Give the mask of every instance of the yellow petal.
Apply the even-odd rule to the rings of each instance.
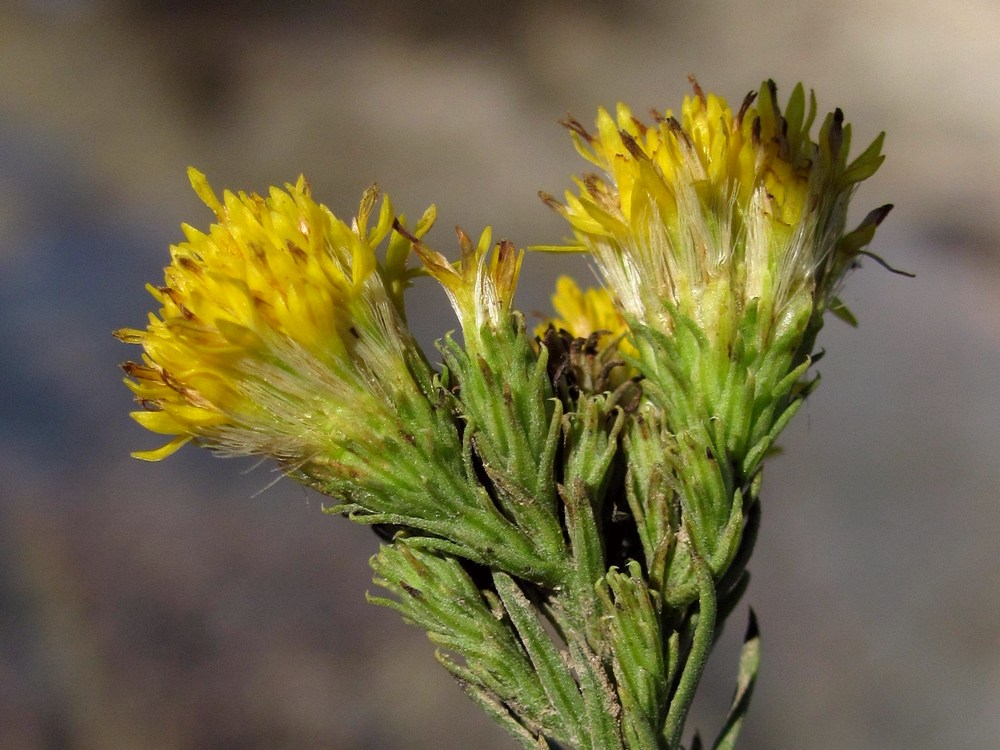
[[[178,437],[161,447],[160,448],[146,451],[136,451],[129,454],[134,458],[145,461],[154,462],[162,460],[170,456],[192,439],[191,436],[178,436]]]

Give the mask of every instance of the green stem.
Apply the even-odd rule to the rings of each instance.
[[[663,733],[668,750],[676,750],[680,747],[685,721],[714,642],[717,606],[715,585],[709,567],[699,555],[692,549],[692,559],[699,583],[699,612],[691,647],[687,657],[675,692],[671,700],[664,726]]]

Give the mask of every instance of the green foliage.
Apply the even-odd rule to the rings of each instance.
[[[656,750],[680,748],[687,713],[715,637],[747,586],[746,570],[757,524],[760,461],[799,400],[797,386],[808,363],[792,367],[797,341],[780,330],[760,333],[752,308],[736,327],[741,343],[720,355],[696,326],[679,324],[674,339],[640,329],[635,338],[640,355],[635,365],[646,377],[623,384],[614,392],[587,392],[574,377],[572,349],[549,336],[547,345],[531,345],[518,314],[508,316],[509,326],[480,336],[475,357],[450,339],[442,347],[448,370],[441,380],[443,410],[452,422],[460,466],[450,465],[451,480],[429,471],[422,490],[438,500],[447,486],[474,511],[446,510],[431,531],[404,518],[415,506],[398,497],[399,512],[359,516],[398,527],[397,536],[372,560],[376,583],[390,594],[370,600],[391,607],[424,630],[439,647],[438,658],[474,699],[526,747]],[[717,746],[730,747],[740,727],[756,668],[753,653],[742,660],[739,694]],[[495,536],[485,523],[474,536],[467,530],[481,516],[494,519],[511,537]],[[796,318],[800,334],[809,313]]]

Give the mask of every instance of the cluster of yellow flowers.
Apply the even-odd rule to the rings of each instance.
[[[190,440],[224,453],[273,457],[285,472],[338,501],[332,510],[383,528],[392,536],[372,561],[377,583],[394,598],[374,598],[425,629],[444,651],[439,660],[525,747],[680,748],[685,718],[714,638],[745,588],[757,524],[763,459],[816,380],[807,380],[816,337],[827,311],[852,320],[835,295],[891,207],[875,209],[852,231],[844,230],[851,193],[881,165],[881,136],[849,162],[850,129],[839,110],[825,116],[813,141],[816,101],[797,85],[783,109],[770,81],[733,108],[693,83],[677,117],[668,110],[646,125],[621,104],[614,116],[600,109],[594,134],[573,119],[565,123],[579,152],[600,172],[579,177],[562,202],[543,194],[573,230],[566,244],[534,250],[589,253],[605,286],[583,290],[568,276],[557,280],[553,317],[531,332],[513,304],[524,253],[486,230],[476,242],[459,230],[460,258],[452,261],[423,242],[436,217],[432,206],[411,229],[374,187],[364,194],[354,220],[344,222],[314,200],[304,178],[266,195],[214,193],[201,173],[189,170],[192,186],[217,219],[206,234],[185,225],[186,241],[172,247],[163,286],[147,288],[160,306],[145,329],[120,329],[118,338],[143,348],[142,361],[125,363],[126,382],[142,408],[132,416],[147,429],[170,437],[165,446],[133,455],[159,461]],[[407,327],[404,292],[418,274],[441,283],[460,322],[461,342],[448,333],[438,345],[443,365],[432,367]],[[757,667],[757,635],[752,619],[741,660],[740,688],[715,748],[732,748]]]
[[[219,201],[201,173],[191,169],[191,185],[218,219],[206,235],[185,225],[186,241],[173,247],[163,286],[148,288],[161,307],[146,329],[122,329],[118,337],[144,347],[142,361],[125,364],[129,385],[143,409],[133,414],[145,428],[174,437],[164,447],[135,454],[149,460],[161,459],[192,438],[219,450],[273,455],[290,462],[314,454],[327,439],[356,439],[358,415],[391,401],[393,388],[411,389],[430,376],[411,371],[422,359],[405,327],[403,292],[413,276],[425,272],[443,284],[471,342],[512,307],[523,254],[505,241],[493,247],[488,229],[476,244],[460,233],[461,259],[454,265],[420,241],[435,219],[432,206],[410,234],[399,223],[387,198],[369,230],[377,190],[367,191],[350,226],[313,200],[305,179],[262,196],[226,192]],[[881,164],[881,136],[853,162],[846,162],[851,132],[838,111],[825,117],[817,143],[809,135],[816,116],[816,100],[797,85],[782,114],[770,81],[732,110],[723,99],[698,88],[682,104],[679,119],[668,110],[646,126],[621,104],[614,117],[601,108],[593,135],[575,120],[566,122],[578,151],[601,172],[576,179],[577,192],[567,192],[564,204],[543,195],[571,224],[575,240],[563,246],[533,249],[591,253],[608,287],[581,291],[570,278],[559,278],[553,302],[557,316],[536,330],[540,337],[548,325],[583,339],[595,333],[634,365],[640,361],[634,331],[643,325],[669,335],[683,315],[718,345],[732,346],[741,316],[752,306],[772,330],[791,318],[816,320],[828,307],[839,307],[834,292],[887,210],[875,211],[854,234],[843,230],[850,191]],[[418,270],[405,265],[412,246],[424,266]],[[385,263],[376,258],[376,247],[390,236]]]

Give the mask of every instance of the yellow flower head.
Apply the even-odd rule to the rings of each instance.
[[[620,103],[615,118],[601,108],[595,135],[575,121],[566,122],[578,151],[604,173],[576,180],[578,194],[567,192],[564,205],[544,196],[571,224],[577,241],[569,246],[539,249],[591,251],[626,314],[665,332],[673,327],[673,309],[712,329],[716,318],[739,312],[753,300],[777,318],[799,292],[806,291],[822,310],[861,248],[856,242],[841,244],[847,204],[854,186],[875,172],[881,161],[881,134],[855,162],[846,162],[851,132],[839,110],[826,116],[816,143],[809,134],[816,115],[815,98],[797,85],[782,113],[772,81],[748,95],[735,113],[720,96],[704,93],[693,80],[694,94],[685,98],[679,115],[654,113],[655,124],[645,125]],[[867,220],[872,229],[887,209]]]
[[[146,460],[160,460],[193,438],[225,452],[266,454],[287,461],[303,461],[332,439],[348,439],[367,401],[377,413],[394,388],[412,387],[406,370],[411,344],[401,320],[400,290],[405,284],[405,259],[400,260],[401,236],[390,242],[390,268],[379,266],[374,248],[391,232],[394,218],[388,198],[383,201],[374,228],[367,228],[379,194],[375,187],[364,194],[356,220],[349,226],[313,200],[304,177],[282,190],[273,187],[268,196],[225,192],[220,202],[202,174],[191,168],[188,175],[197,194],[215,214],[218,221],[205,234],[185,224],[186,241],[172,247],[163,287],[147,287],[160,306],[158,315],[151,313],[146,330],[126,329],[115,332],[119,339],[143,346],[143,361],[125,363],[126,383],[144,408],[132,416],[152,432],[175,436],[163,448],[134,454]]]

